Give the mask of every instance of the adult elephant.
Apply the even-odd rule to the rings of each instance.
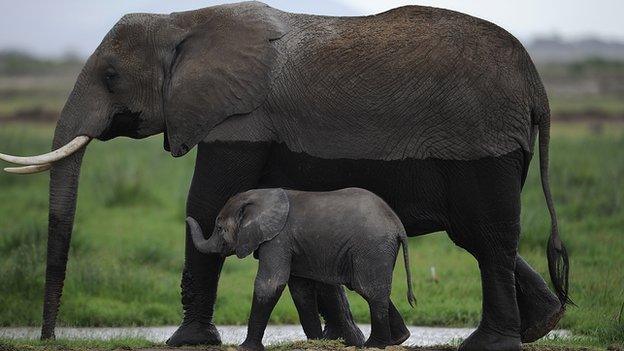
[[[141,138],[164,132],[164,147],[177,157],[198,146],[197,159],[186,210],[210,234],[216,212],[231,195],[250,188],[276,186],[309,190],[328,190],[351,186],[366,188],[383,197],[397,212],[411,237],[445,229],[454,242],[470,252],[480,265],[483,293],[483,315],[478,329],[459,347],[465,350],[520,349],[520,342],[536,340],[554,327],[568,302],[568,257],[560,240],[548,181],[549,109],[545,91],[530,57],[515,37],[489,22],[451,11],[411,5],[368,17],[328,17],[286,13],[254,1],[166,15],[133,14],[122,17],[87,61],[62,112],[55,133],[52,153],[30,158],[2,156],[6,160],[27,166],[7,170],[26,174],[51,168],[48,248],[42,338],[52,338],[61,295],[73,222],[81,161],[89,139],[107,140],[119,136]],[[219,342],[219,335],[211,321],[222,258],[197,253],[187,232],[186,258],[182,280],[182,301],[185,311],[184,322],[168,342],[172,345]],[[538,133],[542,184],[552,222],[547,252],[556,297],[543,280],[518,254],[520,195]],[[324,313],[340,311],[334,333],[348,333],[350,322],[343,290],[334,288],[323,291],[328,303]]]

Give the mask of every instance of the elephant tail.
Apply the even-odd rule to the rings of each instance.
[[[411,271],[409,261],[409,255],[407,237],[403,232],[399,238],[402,248],[404,261],[406,273],[407,285],[407,297],[409,304],[414,308],[416,304],[416,299],[413,292]]]
[[[550,131],[550,116],[546,109],[544,114],[537,120],[539,131],[539,160],[542,188],[550,215],[551,219],[551,231],[547,246],[547,257],[550,275],[555,291],[563,307],[567,304],[575,305],[569,296],[569,260],[567,251],[559,235],[557,217],[550,189],[549,180],[549,153]]]

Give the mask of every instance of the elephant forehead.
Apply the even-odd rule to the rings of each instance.
[[[154,50],[156,46],[153,43],[158,41],[159,36],[167,29],[167,15],[139,13],[124,15],[111,29],[103,39],[96,52],[112,55],[117,55],[118,59],[123,61],[132,56],[141,57],[142,60],[146,59],[145,55]]]

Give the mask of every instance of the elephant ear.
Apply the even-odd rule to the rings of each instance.
[[[280,233],[285,226],[289,211],[289,200],[286,192],[282,189],[267,189],[259,191],[252,191],[252,194],[243,206],[237,233],[235,248],[237,257],[244,258],[256,250],[262,243],[270,240]]]
[[[199,10],[172,14],[172,19],[177,26],[186,30],[188,35],[176,46],[176,55],[172,64],[169,82],[165,87],[164,108],[165,113],[167,144],[173,156],[180,156],[185,154],[204,138],[217,125],[230,116],[250,113],[261,105],[268,95],[270,71],[276,56],[276,50],[270,42],[282,37],[285,33],[285,27],[278,17],[278,11],[260,3],[250,2],[237,4],[211,7]]]

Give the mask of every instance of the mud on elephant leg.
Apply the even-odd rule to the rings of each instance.
[[[212,321],[217,290],[217,285],[224,260],[221,256],[203,254],[198,251],[193,244],[187,228],[185,254],[185,262],[181,281],[182,299],[184,314],[183,322],[176,332],[167,341],[167,345],[174,346],[206,344],[213,345],[221,345],[220,335]],[[199,192],[192,186],[187,203],[187,215],[195,217],[203,228],[212,228],[212,221],[214,220],[207,210],[198,201]]]
[[[556,295],[549,289],[547,284],[543,279],[519,254],[516,258],[515,276],[516,286],[516,296],[520,314],[521,325],[520,332],[522,342],[527,343],[535,341],[545,335],[554,328],[563,315],[565,311]]]
[[[319,311],[325,321],[325,329],[323,332],[323,338],[333,340],[342,338],[348,346],[362,346],[365,340],[363,334],[355,323],[351,313],[348,300],[342,286],[320,283],[316,283],[316,291],[318,299]]]
[[[221,345],[220,335],[212,321],[214,306],[212,302],[216,299],[216,289],[217,285],[212,283],[217,280],[224,260],[216,255],[191,254],[187,253],[187,262],[184,267],[181,286],[182,290],[182,301],[184,312],[184,318],[182,324],[178,329],[166,342],[168,346],[197,345],[201,344],[216,345]],[[188,261],[195,261],[189,265]]]

